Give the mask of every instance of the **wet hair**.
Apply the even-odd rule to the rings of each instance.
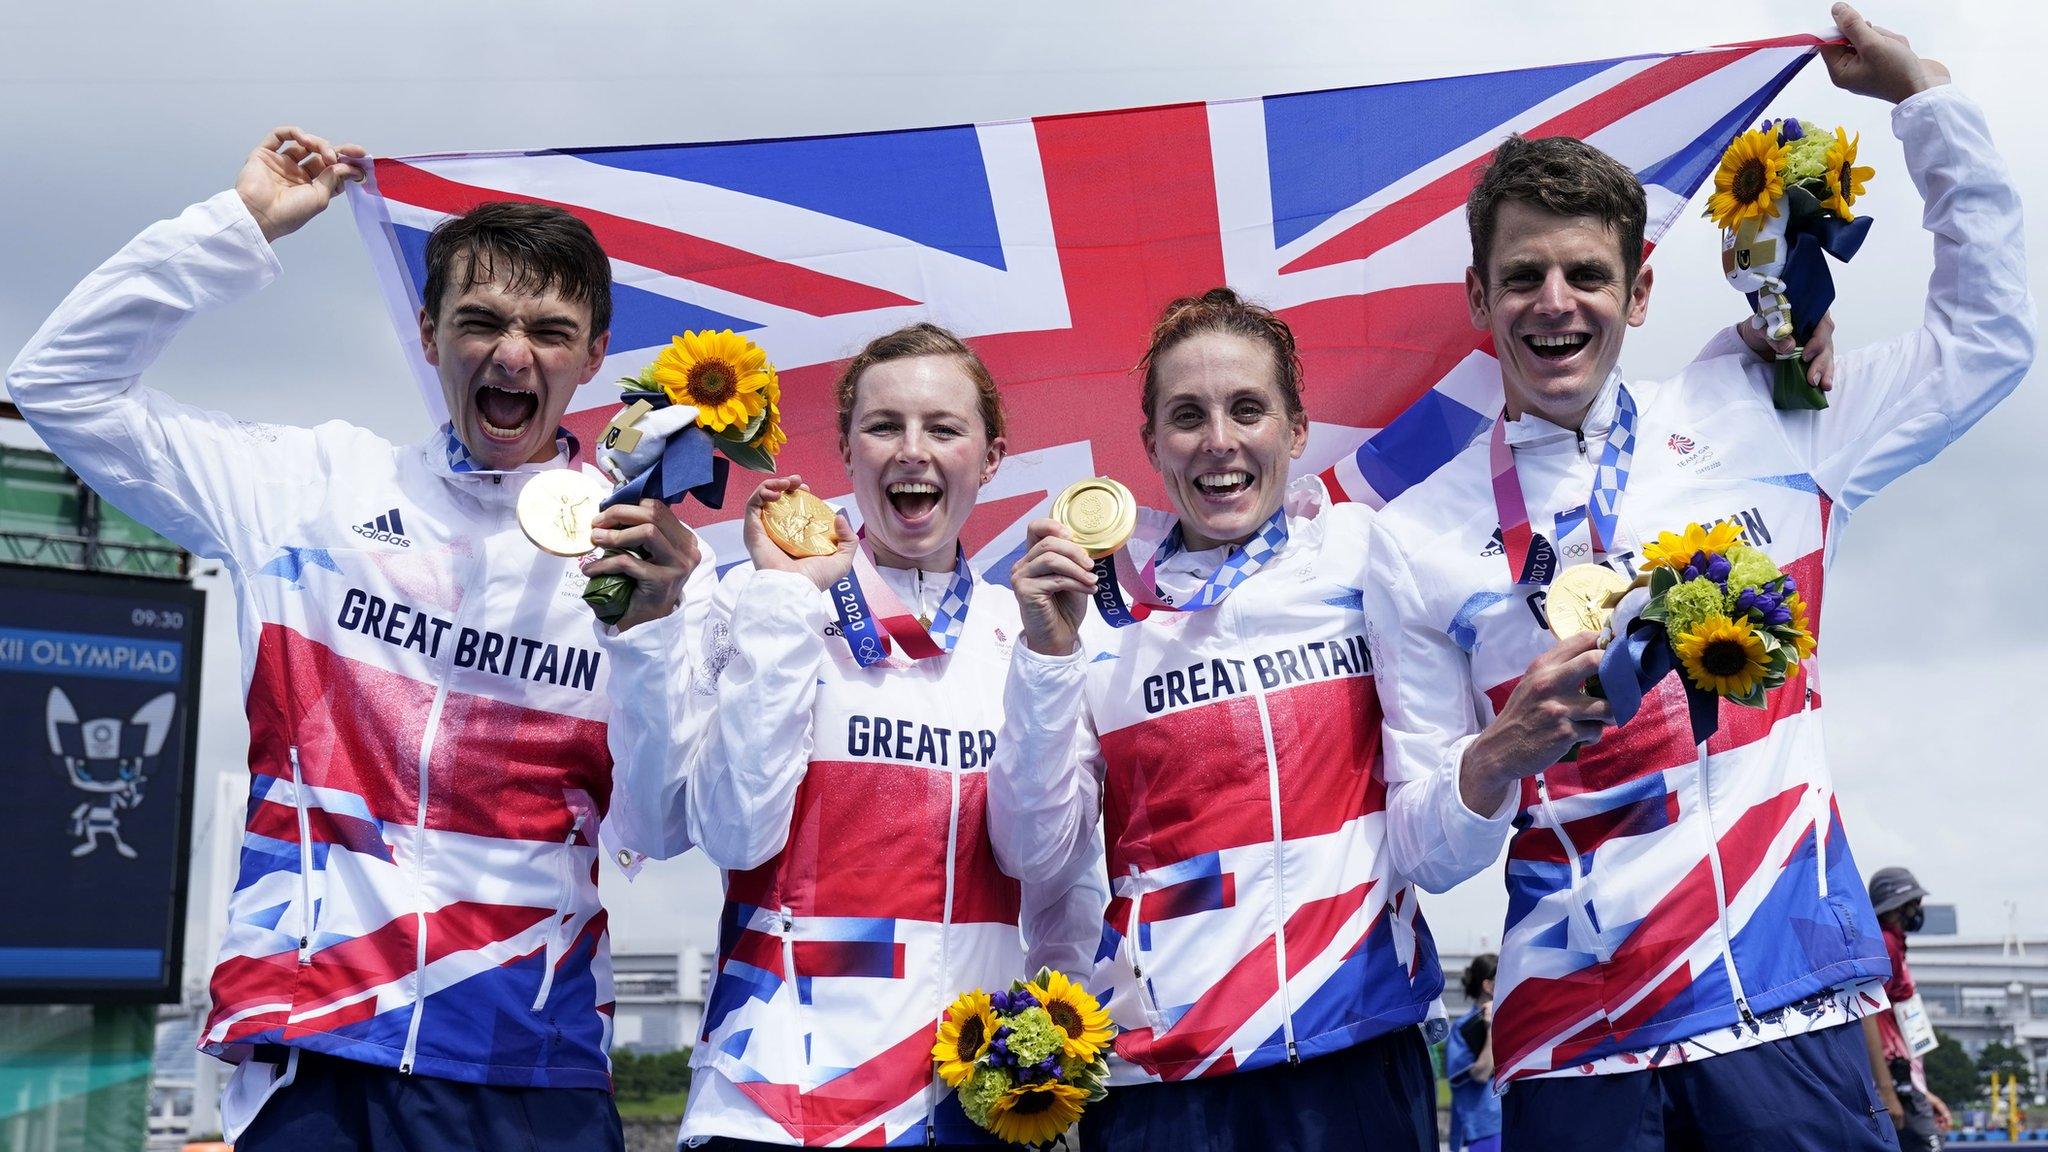
[[[1171,349],[1196,336],[1213,332],[1245,337],[1271,351],[1277,368],[1276,380],[1290,421],[1305,415],[1301,399],[1302,367],[1293,333],[1287,324],[1262,306],[1244,300],[1228,287],[1215,287],[1198,296],[1181,297],[1167,304],[1152,332],[1150,343],[1138,366],[1144,373],[1142,400],[1145,426],[1151,426],[1159,392],[1158,361]]]
[[[566,301],[587,306],[590,314],[589,340],[593,343],[609,329],[612,311],[610,262],[588,225],[561,208],[525,202],[505,201],[481,204],[435,228],[425,248],[426,277],[421,299],[428,316],[438,321],[441,302],[452,284],[457,294],[498,275],[499,260],[505,262],[512,291],[536,294],[554,290]]]
[[[1484,982],[1495,978],[1497,970],[1497,955],[1493,953],[1482,953],[1474,958],[1464,970],[1461,979],[1462,987],[1468,1000],[1476,1003],[1485,997]]]
[[[850,435],[859,379],[870,368],[893,361],[928,356],[947,357],[957,360],[975,386],[979,414],[990,443],[1004,436],[1005,418],[1000,394],[993,377],[979,356],[954,333],[934,323],[918,322],[873,339],[849,361],[835,384],[838,424],[842,438]]]
[[[1495,150],[1468,195],[1467,208],[1473,267],[1484,285],[1501,204],[1515,201],[1559,217],[1590,217],[1614,229],[1618,235],[1625,285],[1632,287],[1642,263],[1647,212],[1646,194],[1637,176],[1613,157],[1580,139],[1564,136],[1529,139],[1518,134],[1509,136]]]

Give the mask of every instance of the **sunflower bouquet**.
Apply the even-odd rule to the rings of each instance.
[[[1779,409],[1825,409],[1825,395],[1807,382],[1801,350],[1834,300],[1834,286],[1824,253],[1846,263],[1859,248],[1871,224],[1851,210],[1874,170],[1857,164],[1859,140],[1838,126],[1830,133],[1808,120],[1765,120],[1759,128],[1739,135],[1722,156],[1705,213],[1722,230],[1722,268],[1729,282],[1748,296],[1755,314],[1751,322],[1771,339],[1794,338],[1795,349],[1779,359],[1774,376],[1774,402]]]
[[[1043,969],[1030,981],[1014,981],[1009,989],[990,994],[977,989],[962,995],[944,1012],[932,1051],[938,1076],[955,1091],[966,1117],[1001,1140],[1039,1148],[1050,1147],[1079,1118],[1085,1105],[1105,1095],[1106,1052],[1113,1033],[1109,1016],[1094,997],[1060,971]]]
[[[1662,533],[1644,548],[1647,600],[1633,613],[1628,599],[1617,609],[1613,623],[1618,632],[1602,664],[1600,683],[1622,724],[1636,712],[1643,690],[1676,668],[1686,689],[1696,741],[1703,741],[1717,728],[1719,699],[1761,708],[1768,692],[1784,684],[1817,646],[1808,607],[1793,576],[1781,571],[1764,551],[1741,541],[1738,526],[1725,522],[1708,527],[1692,524],[1681,533]]]
[[[651,495],[672,503],[687,494],[714,509],[722,503],[728,460],[755,471],[772,472],[786,437],[782,429],[779,376],[761,348],[733,331],[705,331],[681,333],[635,376],[620,379],[622,408],[606,427],[596,457],[598,466],[617,486],[602,506],[636,502]],[[593,577],[583,596],[604,622],[614,623],[627,609],[634,583],[630,577],[615,574]]]

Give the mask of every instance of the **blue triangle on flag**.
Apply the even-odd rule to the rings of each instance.
[[[1503,125],[1511,118],[1613,65],[1611,60],[1271,97],[1263,100],[1276,247],[1288,243],[1424,165],[1476,139],[1506,136]]]
[[[566,153],[597,164],[703,183],[840,217],[999,269],[1006,264],[978,133],[971,125],[852,135],[572,151]]]

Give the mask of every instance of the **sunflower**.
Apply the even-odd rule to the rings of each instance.
[[[1080,1116],[1088,1093],[1076,1087],[1055,1080],[1015,1086],[998,1099],[990,1110],[988,1130],[999,1139],[1027,1145],[1043,1144],[1065,1132]]]
[[[687,332],[672,339],[671,345],[660,352],[652,366],[652,379],[675,403],[693,405],[699,410],[698,425],[716,433],[736,424],[743,428],[759,416],[770,401],[768,389],[774,379],[764,352],[750,341],[728,330]]]
[[[1861,134],[1851,138],[1841,126],[1834,130],[1834,139],[1827,149],[1825,179],[1828,196],[1822,203],[1823,207],[1833,211],[1846,221],[1855,219],[1849,207],[1865,192],[1864,182],[1874,174],[1874,168],[1855,166]]]
[[[1682,534],[1662,532],[1655,541],[1644,545],[1643,569],[1669,568],[1682,571],[1698,553],[1705,552],[1709,557],[1725,555],[1741,536],[1741,529],[1731,521],[1725,521],[1704,530],[1699,524],[1689,524]]]
[[[991,1007],[988,995],[979,989],[961,995],[946,1011],[939,1027],[932,1053],[940,1078],[950,1086],[957,1087],[972,1074],[975,1061],[986,1053],[999,1023]]]
[[[1818,645],[1812,629],[1807,606],[1799,592],[1786,593],[1783,604],[1791,612],[1791,620],[1785,631],[1789,633],[1799,659],[1803,661],[1812,655]]]
[[[1059,970],[1048,970],[1041,978],[1028,986],[1057,1027],[1065,1034],[1062,1055],[1085,1062],[1094,1060],[1113,1037],[1110,1015],[1093,996]]]
[[[1782,173],[1786,163],[1786,150],[1775,132],[1750,131],[1736,138],[1724,154],[1714,178],[1715,190],[1709,197],[1707,213],[1722,229],[1733,231],[1745,220],[1779,215],[1778,202],[1785,193]]]
[[[1703,621],[1694,631],[1677,634],[1673,647],[1688,678],[1697,687],[1724,697],[1739,698],[1749,695],[1769,672],[1764,641],[1745,618],[1732,620],[1718,615]]]

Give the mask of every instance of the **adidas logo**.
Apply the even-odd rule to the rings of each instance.
[[[1496,528],[1487,544],[1482,549],[1479,555],[1483,557],[1490,557],[1504,554],[1503,537],[1502,531]]]
[[[393,508],[386,513],[351,527],[354,532],[375,542],[396,544],[401,547],[410,547],[411,541],[405,536],[399,509]]]

